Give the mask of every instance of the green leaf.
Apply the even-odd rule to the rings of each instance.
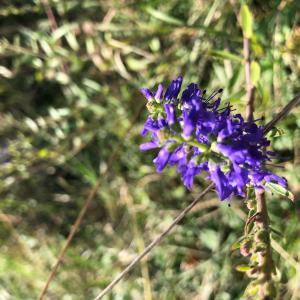
[[[279,236],[283,238],[284,236],[281,232],[270,226],[268,227],[271,229],[271,233],[272,232]]]
[[[164,22],[167,23],[175,25],[183,25],[185,24],[181,21],[160,11],[158,10],[156,10],[150,7],[147,7],[146,10],[147,14],[148,13],[155,18]]]
[[[242,62],[243,60],[243,58],[235,54],[233,54],[227,51],[219,50],[212,50],[207,53],[209,54],[216,57],[224,59],[227,59],[235,61]]]
[[[136,59],[132,57],[128,57],[126,60],[126,62],[129,68],[130,69],[134,71],[138,71],[145,70],[150,62],[149,61],[148,59]]]
[[[269,134],[270,138],[277,137],[284,135],[284,133],[285,133],[283,129],[275,127],[276,128],[271,129],[270,133]]]
[[[154,52],[158,52],[160,49],[161,48],[160,41],[158,38],[153,38],[149,43],[149,45],[150,49]]]
[[[241,6],[240,17],[242,29],[245,37],[250,39],[252,37],[253,31],[253,17],[251,11],[250,11],[248,6],[246,4]]]
[[[80,48],[79,44],[76,38],[75,34],[71,33],[73,32],[68,32],[65,37],[69,45],[74,51],[78,51]]]
[[[231,245],[231,251],[233,251],[240,248],[241,244],[244,240],[244,239],[247,237],[243,236],[241,237]]]
[[[218,249],[220,241],[220,237],[218,233],[215,231],[211,229],[204,229],[200,234],[200,239],[202,244],[208,248],[213,251],[215,251]]]
[[[250,69],[251,67],[251,80],[254,86],[257,86],[258,81],[259,82],[261,74],[261,70],[260,66],[256,61],[252,61],[251,64]]]
[[[97,178],[97,174],[91,165],[85,160],[84,162],[74,157],[71,161],[70,159],[70,164],[72,168],[76,173],[80,175],[88,182],[93,185],[96,184]]]
[[[252,269],[251,268],[251,267],[247,265],[238,265],[237,267],[236,265],[236,270],[240,272],[246,272]]]
[[[279,195],[281,195],[287,197],[292,201],[294,201],[294,195],[290,191],[278,184],[271,182],[269,182],[264,185],[267,187],[273,192]]]

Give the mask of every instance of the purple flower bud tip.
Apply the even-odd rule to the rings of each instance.
[[[140,90],[145,97],[148,101],[152,99],[153,97],[153,95],[151,91],[147,88],[143,88]]]
[[[162,99],[163,91],[163,87],[161,83],[160,85],[159,83],[158,88],[155,94],[154,98],[157,100],[161,100]]]
[[[170,155],[170,154],[166,148],[162,148],[158,154],[158,155],[153,161],[155,165],[158,172],[161,172],[166,166],[168,162]]]
[[[159,146],[159,144],[158,143],[154,141],[151,141],[140,145],[140,150],[142,151],[146,151],[152,149],[158,148]]]

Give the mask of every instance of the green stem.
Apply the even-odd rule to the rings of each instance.
[[[206,152],[210,149],[209,145],[204,144],[194,140],[184,140],[182,137],[178,136],[176,136],[172,137],[174,136],[170,137],[175,140],[179,143],[187,143],[188,145],[196,147],[200,149],[201,151]]]

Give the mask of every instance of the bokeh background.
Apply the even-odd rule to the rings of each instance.
[[[222,102],[230,101],[238,111],[245,112],[245,84],[242,45],[243,35],[237,20],[242,2],[215,0],[162,1],[46,0],[2,0],[0,4],[0,196],[0,300],[37,299],[53,265],[81,208],[97,181],[101,181],[100,187],[48,291],[46,299],[91,299],[147,245],[207,184],[205,176],[199,177],[192,194],[183,187],[175,170],[170,168],[158,175],[152,164],[154,152],[140,153],[138,145],[145,140],[140,137],[140,132],[147,115],[145,101],[139,91],[141,87],[154,87],[160,82],[167,84],[178,74],[184,75],[184,86],[192,80],[209,91],[224,88]],[[151,257],[138,266],[114,290],[107,299],[212,299],[223,300],[240,299],[249,280],[245,274],[237,271],[236,266],[245,262],[238,251],[231,251],[231,245],[243,234],[246,211],[242,199],[232,199],[231,207],[218,201],[215,194],[211,192],[187,217],[152,253]],[[260,72],[256,73],[255,117],[270,120],[300,89],[299,77],[300,71],[300,2],[285,0],[253,1],[247,1],[254,18],[254,35],[252,39],[252,58],[259,66]],[[300,111],[298,107],[279,125],[280,131],[272,139],[272,146],[278,153],[278,159],[271,168],[288,179],[291,191],[296,195],[295,203],[268,193],[267,200],[272,226],[278,233],[271,236],[278,245],[273,255],[279,270],[276,279],[280,284],[280,299],[300,299],[300,275],[295,268],[300,259],[300,206],[296,196],[300,194]]]

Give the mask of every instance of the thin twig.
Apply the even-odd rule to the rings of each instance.
[[[52,33],[54,33],[58,28],[58,23],[56,19],[52,9],[48,1],[49,0],[43,0],[41,1],[48,19]],[[60,66],[61,71],[67,74],[68,70],[68,69],[67,65],[63,62]],[[60,47],[61,44],[60,40],[58,40],[57,43]]]
[[[56,274],[58,268],[66,252],[70,245],[72,240],[80,225],[88,209],[98,190],[100,186],[101,182],[100,178],[99,178],[94,187],[89,194],[89,195],[76,220],[72,227],[65,244],[63,248],[61,250],[58,256],[57,260],[50,273],[46,283],[39,297],[39,300],[42,300],[44,297],[52,280]]]
[[[95,300],[99,300],[100,299],[113,289],[116,284],[138,264],[142,259],[144,257],[149,253],[150,253],[153,248],[160,243],[163,238],[168,235],[171,230],[179,223],[196,204],[215,186],[212,182],[203,192],[180,213],[168,227],[167,229],[156,238],[145,248],[143,252],[136,257],[122,272],[118,274],[112,282],[95,298]]]
[[[265,126],[264,131],[265,134],[271,130],[279,121],[283,118],[295,107],[300,104],[300,93],[296,95],[283,109]]]
[[[136,257],[122,272],[118,274],[115,278],[94,300],[99,300],[113,289],[116,284],[134,268],[136,264],[140,262],[143,257],[150,253],[153,248],[160,243],[163,238],[168,235],[168,234],[186,215],[214,186],[212,182],[200,195],[179,214],[164,232],[163,232],[145,248],[143,252]],[[275,126],[277,122],[287,115],[294,106],[295,108],[295,99],[293,99],[277,114],[281,116],[279,119],[276,115],[270,123]],[[264,129],[265,134],[269,132],[272,127]],[[290,105],[292,101],[293,105]]]
[[[32,263],[36,263],[35,257],[31,250],[22,240],[20,236],[16,230],[13,224],[14,223],[13,218],[9,217],[8,215],[3,213],[0,210],[0,223],[3,223],[5,227],[9,230],[12,237],[14,239],[18,246],[18,250],[20,250],[21,254]]]
[[[49,4],[48,0],[42,0],[42,4],[46,13],[48,19],[51,27],[51,29],[53,32],[57,30],[58,29],[58,25],[55,17],[50,5]]]
[[[134,206],[134,201],[132,197],[129,192],[128,187],[126,183],[124,183],[120,190],[120,199],[121,201],[126,203],[132,222],[133,235],[136,243],[138,252],[141,253],[143,252],[145,248],[145,244],[139,229],[138,221],[137,220],[137,215]],[[149,270],[147,262],[147,260],[143,260],[141,263],[141,273],[143,278],[144,290],[144,300],[152,300],[151,281],[150,282]]]
[[[95,197],[100,186],[112,164],[115,160],[117,156],[118,156],[123,145],[124,144],[120,142],[114,149],[107,163],[107,167],[105,172],[99,177],[94,186],[90,192],[83,206],[80,211],[76,220],[74,224],[72,225],[71,230],[68,236],[65,244],[60,252],[56,261],[50,273],[43,289],[38,299],[43,300],[51,282],[55,276],[57,272],[58,268],[61,263],[63,258],[73,239],[75,234],[79,228],[86,213],[91,203]],[[129,136],[134,125],[140,113],[143,106],[141,105],[133,117],[131,121],[130,126],[127,131],[124,138],[125,140]]]

